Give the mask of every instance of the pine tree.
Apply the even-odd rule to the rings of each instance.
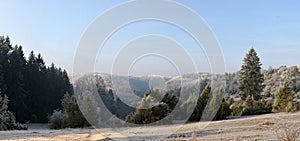
[[[26,64],[26,60],[21,46],[15,46],[12,51],[9,55],[9,65],[8,69],[11,70],[6,74],[7,78],[6,81],[7,89],[6,94],[10,97],[9,110],[10,110],[15,114],[17,119],[20,121],[24,121],[24,116],[26,113],[27,108],[25,103],[26,93],[24,83],[24,73]]]
[[[189,119],[189,121],[200,121],[200,120],[202,116],[202,112],[203,112],[205,108],[208,103],[210,97],[211,87],[212,86],[208,85],[206,87],[200,96],[198,97],[197,104],[192,114]]]
[[[9,68],[9,57],[8,55],[9,53],[12,49],[12,45],[11,45],[9,37],[0,36],[0,70],[1,68],[0,72],[2,76],[2,85],[1,83],[0,88],[2,92],[2,93],[6,93],[7,91],[7,87],[6,80],[8,79],[7,76],[8,76],[7,73],[11,70],[7,69]]]
[[[219,108],[216,115],[215,116],[213,120],[221,120],[225,119],[231,114],[232,110],[230,109],[230,105],[226,102],[224,98],[223,97],[222,103]]]
[[[77,103],[77,101],[73,94],[72,96],[67,93],[66,93],[61,101],[61,103],[67,116],[67,126],[73,128],[84,127],[89,125],[88,121],[86,119],[82,113]]]
[[[2,87],[1,86],[5,85],[4,84],[3,80],[4,82],[3,77],[3,67],[1,63],[0,65],[0,95],[2,94],[1,90],[2,92]]]
[[[256,52],[252,47],[247,54],[243,61],[243,64],[239,73],[239,84],[238,88],[239,92],[239,96],[240,96],[242,100],[246,100],[247,96],[251,95],[250,96],[255,100],[257,100],[261,99],[261,96],[260,95],[263,90],[264,87],[263,82],[264,80],[263,75],[261,72],[261,65],[260,60]]]
[[[274,109],[277,111],[284,112],[291,112],[293,109],[295,102],[293,101],[295,93],[294,92],[289,82],[285,82],[284,86],[278,90],[278,91],[275,95]]]
[[[12,112],[8,110],[9,99],[8,98],[5,94],[3,98],[0,94],[0,131],[5,130],[26,130],[28,128],[27,125],[23,125],[18,123],[16,123],[16,119]]]
[[[177,102],[178,100],[176,96],[174,96],[167,94],[163,97],[161,101],[158,101],[158,96],[159,98],[161,94],[157,89],[153,90],[153,89],[148,92],[148,93],[144,95],[143,99],[140,101],[138,106],[135,111],[130,114],[126,117],[125,121],[129,123],[140,124],[147,124],[151,123],[160,124],[166,124],[171,122],[171,118],[170,117],[166,118],[168,116],[172,109],[169,107],[174,106],[174,102],[178,103]],[[173,102],[170,100],[174,100]]]
[[[27,116],[28,120],[32,122],[47,122],[47,114],[51,114],[49,113],[45,113],[44,109],[51,105],[47,102],[44,102],[50,100],[47,96],[46,98],[47,93],[52,92],[47,89],[45,89],[45,82],[49,81],[50,80],[45,77],[45,69],[43,69],[43,67],[42,63],[44,63],[42,60],[40,55],[38,56],[40,56],[39,60],[35,54],[32,50],[29,55],[26,67],[25,74],[25,83],[26,89],[28,93],[27,105],[28,105],[29,112]],[[48,112],[51,112],[55,109],[52,109]],[[47,88],[52,86],[48,85]]]
[[[161,102],[163,102],[167,104],[168,106],[169,104],[170,109],[173,110],[177,104],[179,100],[178,99],[176,95],[173,95],[168,93],[166,94],[165,95]]]
[[[215,90],[214,89],[213,96],[211,99],[210,98],[208,110],[206,112],[204,117],[202,117],[202,120],[212,120],[210,119],[214,116],[213,120],[222,120],[226,118],[226,117],[230,115],[231,111],[231,108],[230,110],[229,105],[225,100],[223,96],[224,96],[224,90],[221,88],[219,88]]]

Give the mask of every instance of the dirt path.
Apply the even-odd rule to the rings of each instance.
[[[118,129],[118,131],[114,131],[111,129],[74,129],[54,130],[33,128],[26,131],[0,131],[0,140],[39,140],[37,141],[46,140],[54,141],[58,140],[62,141],[69,140],[110,140],[108,139],[122,140],[189,140],[193,138],[197,138],[197,140],[236,140],[282,140],[282,137],[287,134],[286,131],[292,133],[297,130],[292,130],[300,127],[300,112],[290,114],[281,113],[262,115],[243,118],[239,119],[219,121],[187,124],[183,126],[176,125],[162,126],[146,127],[124,128]],[[209,124],[203,129],[199,128],[204,124]],[[300,141],[300,137],[296,139]]]

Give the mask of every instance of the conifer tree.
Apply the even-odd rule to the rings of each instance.
[[[294,92],[289,82],[285,82],[284,86],[278,90],[278,91],[275,95],[274,109],[277,111],[284,112],[291,112],[293,110],[293,106],[295,102],[293,101],[295,93]]]
[[[84,127],[89,125],[88,121],[86,120],[79,107],[77,103],[77,101],[73,94],[72,96],[67,93],[66,93],[61,101],[61,103],[67,116],[67,126],[73,128]]]
[[[18,123],[16,123],[16,121],[15,117],[12,112],[8,110],[8,106],[9,100],[7,96],[5,94],[3,98],[0,94],[0,131],[5,130],[26,130],[28,128],[27,125],[23,125]]]
[[[9,110],[10,110],[15,114],[17,119],[19,120],[23,120],[23,116],[26,112],[26,104],[24,99],[26,98],[26,93],[24,83],[24,72],[26,64],[26,60],[21,46],[15,46],[12,51],[9,55],[9,64],[8,69],[11,71],[8,71],[6,75],[7,77],[6,81],[7,89],[6,94],[10,97]]]
[[[264,87],[263,82],[264,80],[263,75],[261,72],[261,65],[260,60],[256,52],[252,47],[246,55],[243,61],[243,64],[239,73],[239,84],[238,88],[239,92],[239,96],[240,96],[242,100],[246,100],[246,99],[249,95],[254,99],[252,100],[257,100],[261,99],[261,96],[260,95],[263,90]]]
[[[231,111],[230,107],[229,109],[229,104],[225,101],[224,96],[224,90],[221,88],[219,88],[215,90],[214,91],[212,94],[213,95],[209,102],[209,106],[208,109],[205,114],[206,114],[203,118],[202,116],[202,120],[211,120],[211,117],[214,116],[213,120],[222,120],[226,118],[226,117],[230,115]]]
[[[210,97],[211,87],[212,86],[208,85],[206,87],[200,96],[198,97],[197,104],[192,114],[189,119],[189,121],[200,121],[200,120],[202,116],[202,112],[203,112],[205,108],[208,103]]]
[[[9,58],[8,54],[12,49],[12,48],[9,37],[0,36],[0,70],[1,68],[0,72],[2,76],[2,85],[1,83],[0,88],[2,92],[2,93],[6,93],[7,89],[7,84],[5,83],[7,79],[7,75],[6,75],[9,71],[8,66],[9,68]]]
[[[145,94],[143,98],[139,103],[138,107],[135,110],[135,111],[130,114],[126,117],[125,121],[129,123],[140,124],[147,124],[157,122],[159,124],[163,124],[170,123],[170,117],[166,118],[168,115],[172,110],[171,108],[175,106],[176,104],[172,102],[178,102],[178,98],[174,95],[168,94],[165,95],[161,101],[159,101],[155,98],[158,98],[161,94],[158,90],[154,89],[156,90],[151,90],[146,94]]]

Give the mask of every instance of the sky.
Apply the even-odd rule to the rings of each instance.
[[[300,18],[299,13],[300,5],[300,1],[294,0],[288,0],[284,1],[280,0],[243,0],[245,1],[235,0],[224,1],[218,0],[177,0],[177,2],[191,9],[204,19],[217,38],[223,53],[227,72],[234,72],[239,70],[243,59],[248,50],[252,47],[257,51],[265,70],[270,66],[277,67],[284,65],[290,66],[299,65],[300,45]],[[27,56],[32,49],[36,53],[41,53],[45,61],[48,65],[53,62],[58,66],[63,68],[72,74],[75,54],[80,40],[83,34],[92,22],[104,12],[126,1],[122,0],[62,0],[41,1],[37,0],[16,0],[12,1],[6,0],[2,0],[0,7],[0,35],[9,36],[13,44],[21,44]],[[93,71],[110,73],[114,59],[122,47],[128,42],[145,35],[160,35],[169,37],[183,46],[193,59],[198,71],[207,72],[211,71],[210,64],[202,48],[187,34],[182,29],[170,24],[157,21],[145,20],[147,21],[138,22],[127,25],[116,32],[107,41],[95,59]],[[163,75],[177,75],[176,65],[165,59],[153,56],[148,56],[133,62],[131,68],[128,73],[134,75],[148,75],[152,74]],[[174,11],[174,14],[180,14]]]

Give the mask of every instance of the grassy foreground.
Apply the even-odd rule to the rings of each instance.
[[[115,132],[111,129],[98,129],[100,130],[84,128],[86,129],[75,129],[53,130],[42,128],[30,129],[26,131],[0,131],[0,140],[72,140],[108,140],[112,139],[123,140],[204,140],[250,140],[283,140],[296,135],[299,134],[300,120],[300,112],[295,113],[279,113],[262,115],[245,117],[231,120],[217,121],[210,122],[203,130],[198,127],[205,123],[193,123],[182,126],[176,125],[147,127],[125,128],[117,129],[120,131]],[[166,138],[166,133],[177,128],[181,128]],[[300,140],[300,138],[296,136],[295,140]]]

